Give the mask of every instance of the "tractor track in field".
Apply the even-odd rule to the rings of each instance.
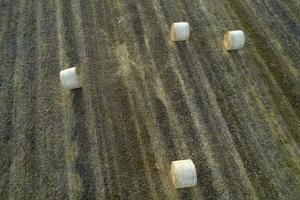
[[[138,0],[127,1],[71,0],[29,1],[13,0],[0,2],[0,199],[299,199],[300,175],[299,143],[300,121],[299,65],[300,37],[299,2],[292,0],[285,1],[275,0],[204,1]],[[197,169],[198,184],[194,188],[175,189],[169,176],[170,162],[189,158],[193,160]],[[59,71],[71,67],[77,67],[83,82],[83,88],[67,92],[59,83]],[[246,44],[244,49],[228,53],[223,48],[223,35],[227,30],[242,29],[246,35]],[[176,43],[170,41],[170,26],[176,21],[188,21],[191,27],[191,35],[189,41]]]
[[[18,2],[21,9],[18,11],[22,12],[20,22],[20,28],[18,32],[17,49],[17,54],[13,79],[14,83],[13,92],[14,90],[13,102],[14,106],[12,124],[13,122],[12,135],[12,139],[11,143],[12,151],[12,162],[9,169],[9,194],[8,198],[22,198],[22,193],[25,194],[23,198],[36,198],[36,193],[35,192],[38,188],[38,175],[39,167],[37,161],[38,160],[36,138],[37,134],[36,117],[37,116],[35,110],[37,105],[36,102],[37,98],[36,93],[37,88],[35,86],[38,74],[36,70],[38,66],[38,61],[35,55],[38,50],[36,37],[37,33],[36,6],[34,6],[36,2]],[[17,180],[22,179],[22,184]],[[32,29],[27,29],[30,25]]]
[[[0,73],[0,107],[2,113],[0,117],[0,132],[1,144],[1,170],[0,174],[1,178],[1,186],[0,195],[5,198],[7,198],[9,194],[9,169],[12,162],[12,153],[11,146],[13,136],[9,130],[13,130],[12,118],[13,120],[13,110],[14,106],[12,101],[14,84],[13,81],[14,72],[17,54],[16,55],[17,38],[18,36],[17,31],[20,26],[17,22],[17,20],[20,16],[17,11],[19,7],[16,7],[16,1],[5,7],[1,9],[1,38],[0,42],[1,56],[1,65],[2,66]],[[14,34],[9,34],[10,30]]]

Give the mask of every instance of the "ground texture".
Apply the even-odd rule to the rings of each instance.
[[[156,0],[8,0],[0,0],[0,199],[151,199],[300,199],[300,4],[299,0]],[[198,171],[198,185],[192,188],[175,190],[168,175],[171,161],[192,158]],[[59,70],[75,66],[79,69],[83,82],[83,89],[71,91],[64,90],[59,83]],[[244,49],[229,53],[223,50],[223,37],[226,30],[244,29],[247,41]],[[170,28],[173,22],[188,21],[191,26],[191,36],[188,42],[173,43],[170,39]]]

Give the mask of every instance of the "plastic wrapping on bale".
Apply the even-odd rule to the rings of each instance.
[[[235,30],[237,31],[230,31],[225,34],[224,39],[224,43],[226,50],[236,50],[242,48],[244,48],[243,47],[245,43],[245,36],[244,32],[240,30]]]
[[[190,28],[188,23],[186,22],[176,22],[178,23],[173,23],[172,27],[171,28],[171,37],[172,41],[184,41],[189,39],[190,33]]]
[[[62,84],[64,88],[72,90],[73,89],[81,88],[82,86],[81,82],[80,77],[76,70],[76,67],[72,67],[61,71],[60,74],[60,78],[61,84]]]
[[[171,164],[171,171],[170,173],[172,181],[176,189],[177,188],[181,188],[192,187],[196,185],[197,183],[197,174],[195,166],[192,160],[190,159],[186,159],[188,160],[183,160],[173,161]]]

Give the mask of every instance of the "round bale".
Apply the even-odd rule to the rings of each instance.
[[[239,30],[234,30],[236,31],[229,31],[225,34],[224,39],[224,43],[226,50],[235,50],[239,49],[243,47],[245,43],[245,35],[243,31]]]
[[[186,22],[176,22],[178,23],[173,23],[171,29],[171,37],[172,41],[184,41],[189,39],[190,33],[190,27],[188,23]]]
[[[188,160],[183,160],[173,161],[171,164],[171,169],[170,173],[172,181],[176,189],[177,188],[181,188],[192,187],[196,185],[197,183],[197,175],[196,168],[192,160],[190,159],[186,159]]]
[[[76,70],[76,67],[72,67],[61,71],[60,74],[60,78],[61,84],[62,84],[64,88],[72,90],[73,89],[81,88],[82,86],[81,82],[80,77]]]

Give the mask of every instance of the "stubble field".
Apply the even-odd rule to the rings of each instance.
[[[114,0],[110,1],[92,0],[9,0],[0,0],[0,199],[300,199],[300,5],[298,0],[208,0],[173,0]],[[190,158],[195,162],[198,174],[198,185],[192,188],[175,190],[168,175],[171,161]],[[59,82],[59,71],[70,67],[78,67],[82,78],[84,88],[71,91],[64,90]],[[223,48],[223,37],[226,31],[242,29],[246,35],[246,46],[241,50],[227,53]],[[186,42],[173,43],[170,38],[170,28],[173,22],[188,21],[191,27],[191,38]]]

